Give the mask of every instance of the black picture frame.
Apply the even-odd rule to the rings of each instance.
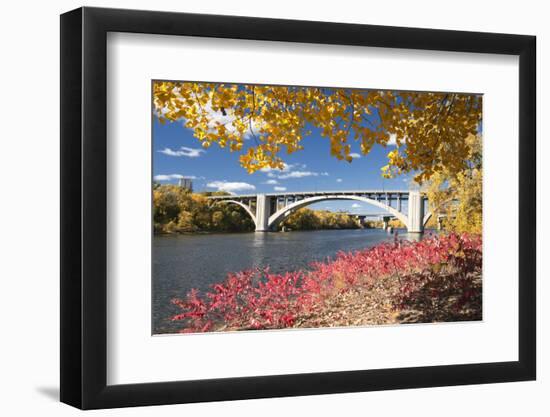
[[[272,19],[96,8],[84,7],[61,15],[61,371],[61,401],[82,409],[90,409],[336,393],[534,380],[536,376],[536,230],[533,226],[519,228],[519,361],[284,375],[117,385],[107,386],[107,303],[107,147],[106,132],[107,122],[106,99],[107,95],[106,42],[108,32],[120,32],[328,44],[514,55],[519,56],[519,219],[536,219],[536,90],[536,38],[531,36]]]

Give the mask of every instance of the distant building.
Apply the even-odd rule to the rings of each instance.
[[[189,178],[180,178],[178,181],[178,185],[183,188],[189,190],[191,193],[193,190],[193,184],[191,179]]]

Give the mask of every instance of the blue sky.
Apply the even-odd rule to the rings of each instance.
[[[240,152],[231,153],[228,148],[222,149],[216,144],[207,149],[203,149],[191,130],[184,127],[181,121],[161,125],[154,117],[153,128],[153,173],[155,181],[162,184],[177,183],[179,176],[192,178],[195,192],[223,190],[239,194],[327,190],[342,190],[363,189],[408,190],[411,175],[390,179],[382,178],[380,168],[388,163],[386,156],[392,145],[385,147],[376,144],[368,155],[360,154],[359,143],[352,140],[352,153],[356,156],[351,163],[341,161],[330,155],[330,141],[315,131],[303,140],[304,149],[291,155],[282,155],[287,167],[284,171],[259,171],[250,175],[242,168],[238,160]],[[348,201],[332,201],[310,206],[317,209],[340,210],[358,213],[380,213],[380,209],[366,204]]]

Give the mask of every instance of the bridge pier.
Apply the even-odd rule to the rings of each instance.
[[[257,198],[256,207],[256,232],[265,232],[269,231],[269,225],[268,225],[270,213],[271,205],[271,197],[268,197],[264,194],[258,194],[256,198]]]
[[[383,230],[387,231],[389,226],[390,216],[383,216]]]
[[[235,196],[211,196],[207,198],[238,205],[246,210],[255,223],[255,230],[259,232],[266,232],[274,230],[287,215],[302,207],[321,201],[332,200],[355,200],[365,202],[384,209],[388,214],[390,218],[397,218],[407,227],[407,231],[411,233],[422,233],[424,229],[424,197],[419,190],[399,191],[371,191],[352,190],[352,191],[284,193],[277,193]],[[408,214],[401,212],[403,200],[408,201]],[[389,225],[389,219],[383,219],[385,230]],[[391,206],[393,200],[397,200],[397,208]]]
[[[412,190],[409,192],[408,203],[408,220],[407,229],[408,233],[423,233],[424,229],[423,225],[424,211],[424,203],[423,198],[419,190]]]
[[[441,231],[442,229],[443,231],[443,216],[440,216],[440,214],[437,218],[437,230]]]

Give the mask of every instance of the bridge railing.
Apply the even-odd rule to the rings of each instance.
[[[221,196],[208,196],[209,199],[243,199],[256,198],[258,194],[264,195],[267,197],[279,197],[277,198],[304,196],[302,197],[329,195],[358,195],[362,196],[367,195],[371,195],[388,196],[393,199],[402,198],[408,199],[409,191],[401,190],[331,190],[327,191],[316,191],[294,192],[268,193],[233,195]]]

